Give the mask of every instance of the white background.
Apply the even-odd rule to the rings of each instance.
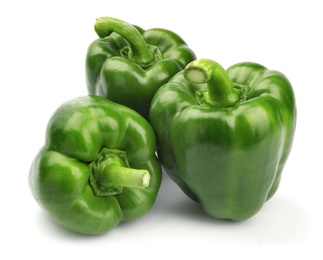
[[[0,64],[1,98],[0,104],[1,134],[0,234],[2,239],[0,253],[0,259],[18,259],[22,257],[29,259],[123,259],[131,257],[146,259],[172,259],[179,258],[245,259],[276,259],[300,257],[299,259],[322,259],[322,249],[313,255],[322,245],[323,220],[322,207],[322,145],[322,96],[323,50],[322,31],[323,19],[320,1],[249,0],[197,1],[144,1],[140,0],[72,1],[58,1],[13,0],[0,2]],[[95,19],[102,16],[112,16],[140,26],[145,29],[157,27],[167,28],[181,35],[199,58],[208,58],[216,60],[226,68],[235,63],[243,61],[253,61],[284,73],[293,85],[297,101],[298,119],[293,149],[287,162],[279,190],[257,215],[247,221],[238,223],[215,220],[205,215],[195,203],[189,200],[169,178],[165,176],[156,202],[151,210],[143,217],[135,221],[121,224],[110,232],[100,236],[85,236],[72,233],[55,224],[37,204],[31,195],[28,184],[29,167],[34,157],[44,142],[47,123],[54,110],[63,102],[87,94],[85,83],[84,63],[87,47],[97,37],[93,29]]]

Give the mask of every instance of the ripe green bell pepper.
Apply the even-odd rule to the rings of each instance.
[[[89,94],[102,96],[116,102],[127,106],[135,110],[148,119],[151,100],[159,87],[164,84],[173,76],[181,70],[191,61],[195,59],[195,55],[180,36],[168,30],[158,28],[147,30],[146,31],[137,26],[131,25],[123,21],[109,17],[98,18],[95,24],[95,30],[100,38],[91,43],[88,49],[86,59],[86,80]]]
[[[296,108],[293,90],[289,81],[282,73],[267,69],[263,66],[255,63],[246,62],[233,65],[226,72],[216,61],[200,59],[192,62],[181,72],[176,75],[166,84],[158,90],[151,104],[150,121],[157,135],[158,155],[165,170],[169,175],[189,197],[199,202],[202,207],[211,217],[236,220],[245,220],[256,214],[267,200],[273,196],[278,187],[283,169],[291,149],[296,123]]]
[[[161,166],[155,155],[155,135],[149,123],[135,111],[101,97],[93,96],[88,96],[69,101],[59,107],[50,120],[48,126],[46,134],[46,143],[33,161],[30,172],[29,181],[32,193],[38,203],[57,223],[70,230],[85,234],[98,234],[106,232],[117,226],[120,221],[134,220],[147,212],[152,206],[156,198],[161,182]]]

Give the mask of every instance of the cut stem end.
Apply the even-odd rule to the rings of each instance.
[[[148,188],[150,181],[150,175],[147,170],[130,168],[129,164],[126,157],[126,153],[122,151],[111,149],[103,148],[101,152],[95,160],[89,165],[90,173],[90,183],[96,196],[108,196],[120,194],[122,193],[124,188]]]

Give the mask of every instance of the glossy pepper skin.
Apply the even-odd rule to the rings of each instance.
[[[101,97],[93,96],[86,96],[66,102],[56,110],[49,122],[46,135],[46,143],[33,161],[29,177],[30,188],[34,197],[39,204],[57,223],[70,230],[84,234],[98,234],[106,232],[117,226],[120,221],[134,220],[147,212],[152,206],[156,198],[161,182],[161,166],[155,155],[155,137],[152,129],[148,122],[135,111]]]
[[[127,106],[135,110],[148,119],[151,100],[159,87],[164,84],[173,76],[181,70],[191,61],[195,59],[195,55],[180,36],[173,32],[168,30],[159,28],[144,30],[137,26],[131,25],[121,20],[109,17],[98,18],[95,24],[95,30],[100,38],[91,43],[88,49],[86,59],[86,80],[89,94],[98,95]]]
[[[151,104],[150,119],[157,136],[158,154],[163,166],[168,174],[190,198],[199,202],[204,211],[213,217],[241,221],[249,218],[257,213],[265,202],[274,195],[278,187],[283,169],[291,149],[296,123],[296,108],[294,95],[291,84],[283,74],[277,71],[269,70],[259,64],[248,62],[240,63],[232,66],[226,71],[215,61],[204,59],[194,61],[158,90]]]

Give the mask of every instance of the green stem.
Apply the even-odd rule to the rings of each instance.
[[[144,66],[153,62],[155,58],[153,53],[138,30],[133,26],[121,20],[115,18],[107,17],[102,17],[97,19],[94,27],[97,35],[101,38],[108,36],[113,32],[117,33],[127,40],[130,46],[130,52],[129,54],[130,58],[138,64]]]
[[[125,152],[119,150],[103,148],[102,150],[95,160],[89,165],[90,173],[90,183],[93,189],[94,193],[98,196],[109,196],[123,193],[123,188],[145,188],[149,186],[150,178],[149,172],[146,170],[136,169],[130,168]]]
[[[206,83],[207,89],[199,91],[198,90],[197,97],[200,103],[206,104],[213,107],[229,107],[233,106],[240,100],[240,96],[239,91],[233,89],[233,84],[230,80],[226,72],[222,66],[216,62],[212,60],[204,59],[198,59],[188,64],[184,71],[184,76],[188,81],[192,83],[199,84]]]

